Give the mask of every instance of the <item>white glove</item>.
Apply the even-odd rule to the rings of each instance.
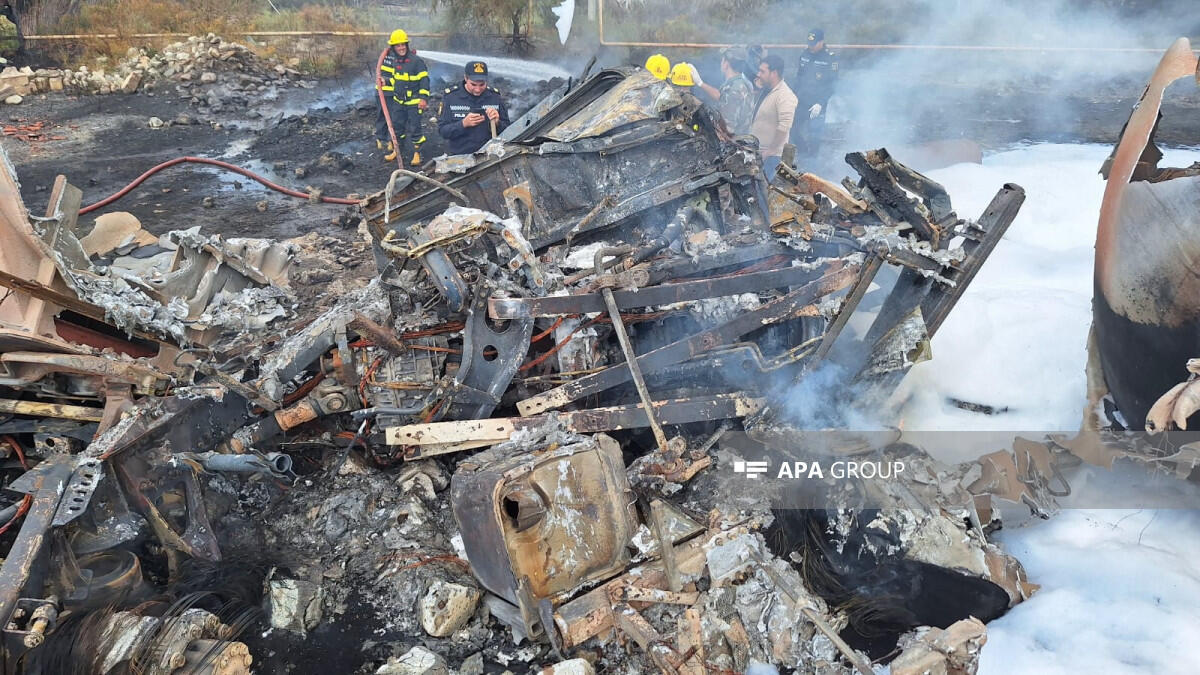
[[[820,115],[823,107],[819,104],[813,104],[809,109],[809,118],[814,119]]]
[[[689,64],[689,66],[694,85],[694,86],[699,87],[703,86],[703,81],[698,71],[694,65]]]

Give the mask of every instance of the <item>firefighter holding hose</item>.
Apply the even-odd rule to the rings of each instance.
[[[422,117],[430,94],[428,69],[424,61],[411,46],[406,31],[397,29],[390,34],[387,48],[379,58],[376,87],[380,104],[375,133],[378,148],[383,149],[386,143],[389,154],[384,157],[385,161],[395,161],[400,150],[406,158],[411,156],[411,165],[420,166],[420,147],[426,140],[421,127]]]

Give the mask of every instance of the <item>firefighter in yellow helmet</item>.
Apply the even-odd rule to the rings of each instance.
[[[380,59],[376,88],[383,92],[383,99],[377,116],[375,134],[378,148],[382,149],[386,143],[390,153],[384,157],[386,161],[395,161],[397,150],[402,150],[406,158],[411,156],[411,164],[418,167],[421,162],[419,149],[426,139],[421,128],[422,115],[427,106],[427,100],[430,94],[428,69],[424,61],[409,44],[409,39],[405,30],[395,30],[389,35],[388,47]],[[385,105],[400,148],[392,147],[386,118],[384,112]]]
[[[671,65],[668,59],[660,53],[656,53],[648,58],[643,67],[660,80],[666,80],[671,72]]]

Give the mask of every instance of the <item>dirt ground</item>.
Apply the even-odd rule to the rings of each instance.
[[[41,122],[44,140],[28,141],[6,136],[2,143],[16,169],[25,205],[33,215],[44,215],[55,178],[60,173],[83,191],[83,204],[92,204],[119,191],[156,164],[184,156],[215,158],[240,166],[280,185],[304,192],[312,186],[328,197],[360,197],[384,188],[396,164],[385,161],[372,136],[378,108],[369,76],[364,72],[318,82],[316,89],[290,89],[252,109],[217,117],[201,115],[187,98],[178,97],[168,88],[128,95],[87,96],[45,95],[29,97],[22,105],[0,107],[0,121],[15,127]],[[162,169],[105,210],[130,211],[153,234],[199,226],[204,233],[233,237],[297,238],[302,250],[291,270],[292,288],[307,305],[320,294],[338,294],[361,284],[375,273],[373,260],[358,230],[353,206],[314,203],[276,192],[248,178],[209,166],[185,164]],[[440,95],[462,71],[438,64],[431,66],[435,99],[426,116],[425,159],[445,153],[434,119]],[[492,84],[507,92],[513,120],[553,88],[555,81],[513,82],[496,77]],[[160,129],[149,126],[152,116],[168,123]],[[80,223],[86,229],[94,215],[84,215]]]
[[[246,168],[280,184],[303,191],[311,185],[327,196],[365,195],[383,188],[393,166],[374,145],[373,130],[377,107],[366,71],[319,82],[315,89],[291,89],[253,109],[203,120],[188,99],[175,96],[168,86],[151,93],[99,96],[38,95],[19,105],[0,108],[0,117],[8,125],[44,122],[47,140],[30,142],[7,136],[3,143],[22,183],[22,195],[32,214],[43,214],[55,176],[61,173],[83,190],[85,205],[109,196],[156,164],[184,155],[221,159]],[[1054,106],[1050,116],[1033,91],[981,92],[962,87],[922,88],[925,107],[920,115],[897,116],[895,129],[878,129],[882,138],[900,133],[918,140],[970,139],[989,149],[1019,142],[1114,142],[1141,88],[1133,81],[1115,82],[1099,91],[1090,86]],[[210,167],[183,164],[158,173],[110,208],[131,211],[153,233],[201,225],[204,231],[230,236],[296,237],[315,231],[344,240],[355,236],[351,207],[313,204],[274,192],[248,179]],[[1194,92],[1180,100],[1169,95],[1158,139],[1172,145],[1192,145],[1200,138],[1200,102]],[[516,82],[494,77],[494,84],[507,94],[513,119],[551,89],[549,82]],[[862,129],[840,129],[831,125],[824,164],[840,178],[849,171],[838,159],[848,150],[838,140],[862,136]],[[431,63],[435,97],[458,78],[457,68]],[[436,100],[427,119],[426,159],[444,150],[431,119]],[[163,128],[152,129],[147,122],[153,116],[169,123]]]
[[[83,190],[85,205],[109,196],[158,163],[185,155],[219,159],[246,168],[276,183],[302,191],[311,186],[328,196],[365,195],[383,188],[395,164],[383,160],[384,153],[376,148],[373,135],[377,106],[368,76],[357,73],[320,82],[314,90],[295,89],[260,107],[214,120],[200,118],[187,99],[174,97],[170,91],[104,96],[69,96],[53,94],[30,97],[25,103],[0,109],[0,115],[8,126],[45,122],[44,135],[52,140],[29,142],[7,137],[3,142],[21,182],[23,198],[32,214],[43,214],[56,174],[65,174],[70,182]],[[319,230],[335,236],[353,231],[352,207],[313,204],[275,192],[236,174],[194,164],[172,167],[157,173],[109,209],[131,211],[153,233],[201,225],[204,231],[229,236],[257,236],[284,239]],[[540,91],[549,91],[549,83],[512,83],[495,77],[495,85],[514,90],[513,117],[525,111]],[[422,150],[426,159],[443,153],[444,147],[433,122],[436,100],[425,118],[428,141]],[[435,69],[434,91],[450,86],[451,68]],[[168,122],[163,128],[150,128],[151,116]]]

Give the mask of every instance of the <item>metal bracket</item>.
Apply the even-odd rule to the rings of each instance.
[[[486,394],[490,399],[483,402],[457,402],[450,416],[459,419],[481,419],[491,414],[516,373],[529,348],[534,325],[533,318],[511,320],[498,331],[489,325],[486,315],[486,304],[487,288],[480,288],[477,300],[469,313],[463,332],[463,352],[462,361],[453,381],[455,386],[477,390]]]
[[[84,513],[88,506],[95,490],[103,476],[100,459],[91,457],[81,457],[65,488],[64,495],[52,520],[52,526],[62,526],[74,520]]]

